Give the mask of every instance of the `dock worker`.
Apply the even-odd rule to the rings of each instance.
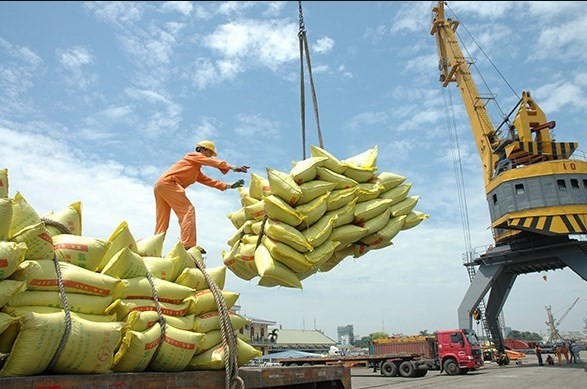
[[[195,145],[195,151],[186,154],[159,177],[154,186],[154,193],[156,205],[156,221],[155,234],[165,233],[169,227],[170,215],[172,209],[176,215],[181,229],[181,242],[186,250],[197,245],[196,209],[186,195],[185,191],[187,187],[196,182],[222,191],[241,187],[245,184],[242,179],[230,184],[210,178],[202,172],[202,167],[207,166],[217,168],[223,175],[231,171],[242,173],[247,173],[249,166],[234,166],[222,160],[216,158],[217,154],[215,144],[209,140],[202,140]],[[203,253],[207,253],[204,249],[198,246],[198,249]]]

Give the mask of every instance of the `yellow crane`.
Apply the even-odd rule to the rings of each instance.
[[[587,234],[587,161],[571,157],[578,148],[577,142],[559,142],[554,140],[551,131],[557,123],[549,120],[528,91],[524,91],[515,106],[499,125],[494,126],[486,109],[487,99],[481,96],[471,73],[469,64],[460,47],[456,33],[460,21],[445,17],[446,2],[440,0],[433,8],[433,19],[430,34],[436,37],[439,58],[440,82],[443,87],[456,84],[464,104],[481,161],[494,244],[485,254],[465,265],[473,270],[471,284],[458,310],[460,328],[471,328],[473,316],[483,304],[484,295],[490,291],[484,320],[498,351],[505,356],[503,337],[497,320],[517,275],[569,267],[587,281],[587,242],[573,239],[573,235]]]
[[[580,300],[579,296],[563,314],[558,320],[555,320],[552,314],[552,309],[550,305],[545,307],[547,312],[547,316],[548,320],[545,323],[548,327],[550,333],[548,341],[550,343],[555,342],[559,340],[564,340],[560,334],[558,328],[561,323],[576,304]]]

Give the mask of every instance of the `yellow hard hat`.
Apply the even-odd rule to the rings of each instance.
[[[215,149],[215,145],[212,141],[206,140],[202,140],[196,144],[196,147],[202,147],[211,151],[215,157],[217,154]]]

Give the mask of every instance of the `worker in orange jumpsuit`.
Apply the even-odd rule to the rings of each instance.
[[[224,174],[231,170],[237,172],[246,173],[250,166],[232,166],[226,162],[216,158],[217,154],[213,141],[204,140],[196,144],[195,151],[187,154],[167,170],[156,182],[154,186],[154,193],[156,204],[156,223],[155,234],[166,232],[169,226],[171,209],[178,218],[181,231],[181,242],[186,250],[197,245],[196,210],[186,195],[185,190],[188,186],[196,182],[224,191],[228,189],[235,189],[244,186],[244,180],[239,180],[232,184],[228,184],[211,178],[202,173],[201,168],[205,166],[215,167]],[[205,254],[205,249],[198,247],[201,252]]]

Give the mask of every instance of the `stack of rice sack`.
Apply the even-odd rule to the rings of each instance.
[[[414,209],[420,197],[408,195],[412,185],[406,182],[406,177],[390,172],[377,172],[377,146],[345,160],[340,160],[320,147],[311,146],[311,157],[296,163],[288,174],[267,167],[267,179],[252,173],[250,187],[240,190],[242,209],[227,215],[237,230],[228,243],[231,248],[223,253],[224,264],[237,276],[247,281],[260,276],[258,284],[267,287],[278,286],[301,288],[301,281],[316,272],[327,272],[347,257],[359,258],[370,250],[379,249],[389,246],[400,231],[415,227],[430,216]]]
[[[40,217],[19,192],[12,198],[8,198],[8,175],[6,169],[0,171],[0,327],[0,376],[21,376],[39,374],[45,372],[71,374],[106,373],[113,371],[176,371],[199,368],[202,364],[201,358],[194,362],[194,367],[189,367],[206,334],[207,327],[199,327],[196,320],[202,313],[213,310],[217,302],[198,297],[198,293],[205,291],[207,285],[201,281],[204,273],[196,268],[196,260],[203,266],[201,254],[196,250],[186,251],[179,242],[167,255],[162,257],[163,233],[136,242],[125,221],[121,223],[107,240],[82,236],[81,203],[75,203],[63,210]],[[245,363],[261,353],[242,341],[239,345],[239,362]],[[212,279],[224,286],[223,269],[214,269]],[[232,307],[238,295],[223,291],[223,297],[230,296]],[[65,299],[60,293],[57,270],[61,276]],[[248,321],[239,316],[237,325],[244,326]],[[216,360],[211,358],[207,363],[221,369]]]

